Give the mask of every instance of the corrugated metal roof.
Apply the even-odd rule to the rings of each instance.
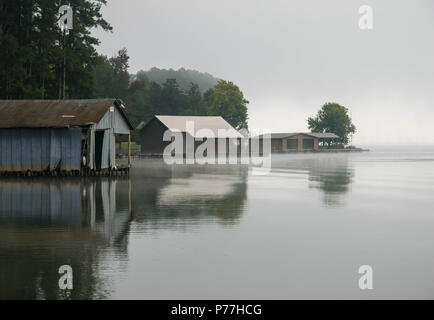
[[[194,126],[194,133],[190,133],[195,138],[207,138],[211,137],[228,138],[242,138],[242,135],[220,116],[168,116],[156,115],[155,117],[165,126],[169,129],[174,132],[186,132],[187,128],[187,122],[189,121],[193,122]],[[202,129],[208,129],[214,134],[212,135],[206,132]],[[223,136],[221,132],[219,135],[219,130],[225,130],[224,134]]]
[[[301,132],[297,132],[295,133],[272,133],[271,135],[271,139],[282,139],[300,135],[304,135],[313,137],[321,139],[326,139],[324,138],[331,139],[339,138],[336,134],[332,133],[311,133],[313,132],[305,133]]]
[[[117,99],[92,99],[90,100],[0,100],[0,128],[14,128],[18,127],[27,128],[84,126],[93,123],[98,123],[111,106],[116,106],[123,116],[129,127],[134,129],[126,116],[122,102]]]

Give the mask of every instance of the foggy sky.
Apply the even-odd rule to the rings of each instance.
[[[249,127],[254,128],[267,128],[275,132],[288,132],[307,131],[306,118],[314,115],[324,102],[337,102],[349,107],[358,130],[353,143],[364,146],[387,144],[434,144],[432,123],[434,116],[434,0],[386,0],[378,1],[356,0],[170,0],[110,0],[102,15],[113,25],[113,33],[94,32],[102,40],[98,52],[111,56],[120,48],[127,47],[130,57],[130,73],[153,67],[177,69],[181,67],[210,73],[217,77],[235,82],[241,89],[249,101]],[[374,28],[370,31],[359,30],[359,7],[366,4],[374,8]]]

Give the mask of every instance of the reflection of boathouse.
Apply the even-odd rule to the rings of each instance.
[[[115,254],[121,262],[126,260],[128,240],[126,236],[129,232],[131,217],[130,190],[130,179],[90,178],[83,180],[76,178],[63,178],[59,179],[43,178],[24,179],[20,178],[9,178],[1,180],[0,187],[0,250],[2,259],[8,263],[0,263],[0,299],[102,299],[110,297],[111,278],[99,271],[106,265],[106,252],[100,248],[109,248],[110,254]],[[74,289],[67,293],[58,288],[59,274],[59,267],[66,264],[70,265],[74,272]],[[119,264],[120,271],[124,267]]]
[[[129,168],[130,161],[123,167],[116,164],[115,149],[116,138],[120,135],[130,136],[131,125],[125,114],[125,108],[120,100],[110,99],[100,100],[0,100],[0,173],[10,172],[23,173],[44,172],[48,173],[59,172],[97,172]]]
[[[102,239],[109,239],[114,240],[120,237],[130,220],[130,181],[123,179],[118,180],[108,178],[80,180],[63,178],[58,180],[46,179],[31,181],[20,179],[11,179],[3,180],[0,185],[0,222],[16,225],[39,228],[44,227],[67,228],[69,232],[86,233],[93,230]]]

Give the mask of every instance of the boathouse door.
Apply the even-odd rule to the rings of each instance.
[[[314,148],[314,139],[303,139],[303,149],[306,150],[313,150]]]
[[[104,130],[97,130],[99,131],[95,131],[95,165],[96,171],[100,171],[102,166],[103,147],[104,143],[104,138],[105,134]]]

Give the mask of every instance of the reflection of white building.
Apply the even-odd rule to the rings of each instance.
[[[202,202],[211,199],[222,199],[234,192],[235,185],[240,182],[239,177],[229,176],[221,177],[220,175],[217,180],[214,175],[204,174],[194,174],[190,177],[186,178],[172,178],[171,183],[160,190],[157,199],[157,205],[173,205],[180,204],[184,202],[198,201]],[[210,180],[213,183],[210,185]]]

